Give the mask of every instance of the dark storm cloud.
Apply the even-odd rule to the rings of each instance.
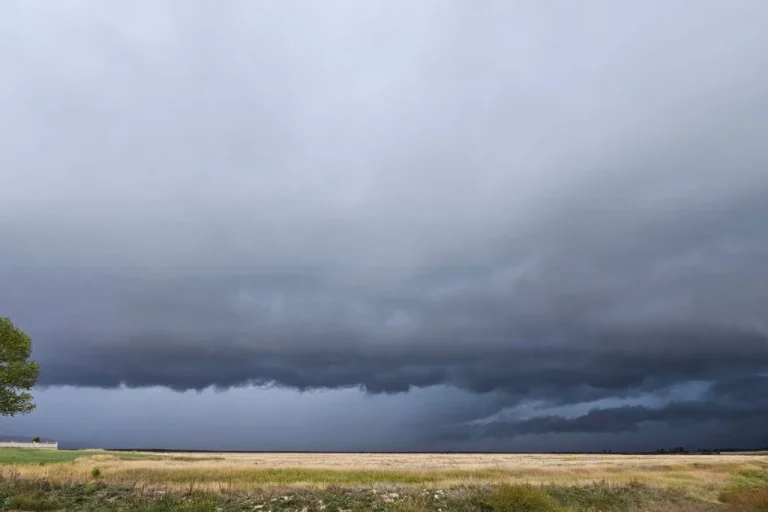
[[[713,385],[710,391],[710,397],[717,400],[722,400],[734,402],[758,404],[765,403],[768,399],[768,374],[751,376],[741,376],[731,379],[719,381]]]
[[[765,404],[759,406],[733,405],[718,407],[708,403],[694,402],[692,403],[674,403],[658,409],[641,406],[621,406],[609,409],[594,409],[583,415],[575,418],[567,418],[559,416],[543,416],[512,423],[493,423],[484,430],[484,435],[494,437],[509,437],[528,434],[579,432],[593,433],[637,431],[644,422],[662,422],[676,426],[689,426],[698,422],[715,421],[741,421],[757,419],[768,420]]]
[[[682,402],[672,402],[657,408],[639,405],[614,407],[606,409],[594,408],[585,414],[569,418],[551,415],[541,416],[519,421],[501,421],[491,423],[482,430],[482,435],[493,437],[509,437],[530,434],[577,432],[588,433],[637,431],[644,423],[660,422],[679,427],[705,422],[739,422],[759,420],[764,424],[768,419],[768,398],[765,392],[768,388],[768,376],[755,376],[747,378],[739,377],[718,382],[711,388],[708,396],[701,400]],[[458,431],[452,435],[461,435]]]
[[[362,386],[369,392],[402,392],[410,388],[446,384],[481,393],[500,390],[519,399],[545,399],[557,402],[625,395],[634,389],[646,390],[663,389],[679,382],[748,375],[768,369],[768,338],[763,331],[741,327],[725,327],[703,320],[699,323],[649,327],[638,325],[608,326],[558,323],[542,326],[511,315],[503,322],[475,319],[476,324],[439,330],[420,327],[418,334],[405,330],[399,334],[379,332],[374,328],[355,330],[347,326],[303,328],[264,324],[249,326],[235,315],[225,320],[217,331],[210,326],[222,318],[210,317],[211,307],[195,311],[184,298],[172,304],[180,310],[160,309],[164,322],[182,321],[187,316],[203,315],[196,321],[191,319],[183,331],[162,333],[156,326],[136,325],[128,336],[86,331],[78,337],[61,337],[53,333],[40,342],[41,381],[45,385],[147,386],[159,384],[181,389],[273,383],[300,389]],[[412,305],[414,315],[421,310]]]
[[[230,4],[206,11],[202,4],[125,3],[115,12],[94,2],[37,11],[32,3],[12,3],[0,26],[9,35],[0,45],[6,80],[0,81],[0,279],[0,314],[8,314],[33,335],[42,385],[115,387],[165,386],[177,390],[262,384],[297,389],[360,387],[373,394],[444,385],[487,396],[483,404],[454,412],[456,422],[467,421],[531,400],[555,406],[665,392],[690,380],[715,383],[703,403],[597,409],[575,418],[543,416],[489,426],[514,433],[630,430],[641,423],[717,417],[737,423],[752,414],[735,378],[757,379],[768,370],[768,145],[768,30],[763,2],[700,2],[695,11],[666,3],[627,6],[586,2],[562,11],[541,5],[487,2],[470,10],[449,2],[424,2],[406,7],[376,1],[354,9],[334,2],[287,7]]]
[[[476,442],[487,438],[512,439],[522,436],[557,434],[612,434],[635,433],[652,425],[660,425],[683,430],[708,425],[720,426],[721,447],[731,443],[741,446],[745,436],[762,443],[766,440],[763,426],[768,419],[768,399],[765,391],[768,387],[768,374],[726,377],[714,382],[695,381],[700,392],[655,389],[635,394],[631,399],[636,403],[628,404],[613,398],[590,404],[589,399],[567,401],[563,404],[573,403],[570,407],[550,408],[539,403],[533,407],[514,410],[497,403],[494,411],[484,416],[478,410],[473,421],[458,421],[443,428],[436,438],[442,441]],[[733,431],[734,425],[741,425],[742,431]]]

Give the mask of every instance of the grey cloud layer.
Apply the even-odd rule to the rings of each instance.
[[[731,422],[759,421],[764,425],[768,419],[767,402],[764,392],[768,387],[768,377],[762,375],[756,377],[727,379],[714,385],[704,399],[688,401],[673,401],[661,407],[651,407],[639,405],[627,405],[611,408],[594,408],[584,414],[569,418],[552,415],[545,415],[517,421],[499,421],[491,423],[482,430],[482,435],[493,437],[508,437],[529,434],[577,432],[588,433],[637,431],[642,425],[651,422],[660,422],[679,427],[683,427],[710,421]]]
[[[716,387],[768,371],[768,145],[768,29],[763,2],[701,2],[694,12],[664,3],[631,7],[595,2],[554,10],[538,4],[486,3],[469,11],[451,2],[423,2],[411,7],[372,2],[363,7],[307,3],[298,8],[234,4],[209,11],[182,3],[167,11],[153,3],[124,4],[117,12],[86,2],[38,13],[30,3],[12,3],[0,25],[9,36],[0,46],[8,80],[0,80],[0,279],[0,313],[9,314],[34,334],[43,385],[164,386],[180,390],[268,383],[298,389],[360,387],[377,394],[442,384],[503,397],[488,409],[536,399],[555,405],[662,391],[690,380],[714,382]],[[669,404],[662,412],[639,406],[587,413],[580,419],[540,417],[493,428],[507,434],[625,429],[639,423],[696,414],[712,397],[694,405]],[[713,415],[732,421],[742,419],[726,398]]]

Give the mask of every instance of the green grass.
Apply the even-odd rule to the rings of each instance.
[[[736,472],[731,479],[731,487],[741,488],[758,487],[768,486],[768,468],[759,469],[757,468],[750,468],[748,469],[743,469]]]
[[[14,448],[2,448],[0,451],[0,464],[6,465],[19,464],[58,463],[63,463],[70,462],[83,457],[94,455],[100,452],[36,449]]]
[[[346,470],[303,468],[213,468],[129,468],[116,470],[111,476],[117,481],[139,481],[162,484],[182,484],[190,482],[214,482],[221,481],[254,485],[283,485],[300,483],[351,486],[355,485],[362,486],[377,484],[410,485],[420,485],[435,484],[448,481],[459,481],[467,483],[501,479],[508,476],[509,472],[498,469],[470,470]]]
[[[206,459],[184,456],[173,456],[135,452],[124,452],[96,450],[49,450],[29,448],[0,448],[0,465],[47,464],[72,462],[78,459],[99,455],[105,455],[126,461],[141,460],[175,460],[180,461],[221,460],[221,458],[211,457]]]

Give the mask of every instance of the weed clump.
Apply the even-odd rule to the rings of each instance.
[[[39,496],[24,494],[20,494],[11,497],[8,501],[8,504],[12,510],[41,511],[59,510],[63,507],[61,504],[55,501],[51,501]]]
[[[509,511],[522,512],[562,512],[564,509],[560,507],[556,500],[541,488],[525,484],[527,485],[505,485],[499,486],[493,489],[480,499],[480,503],[481,509],[490,512],[505,512]]]

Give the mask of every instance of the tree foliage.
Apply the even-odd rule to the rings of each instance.
[[[30,337],[14,325],[8,317],[0,317],[0,416],[11,416],[30,413],[36,407],[32,400],[32,395],[28,392],[36,383],[39,371],[39,365],[29,359],[31,354],[32,346]]]

